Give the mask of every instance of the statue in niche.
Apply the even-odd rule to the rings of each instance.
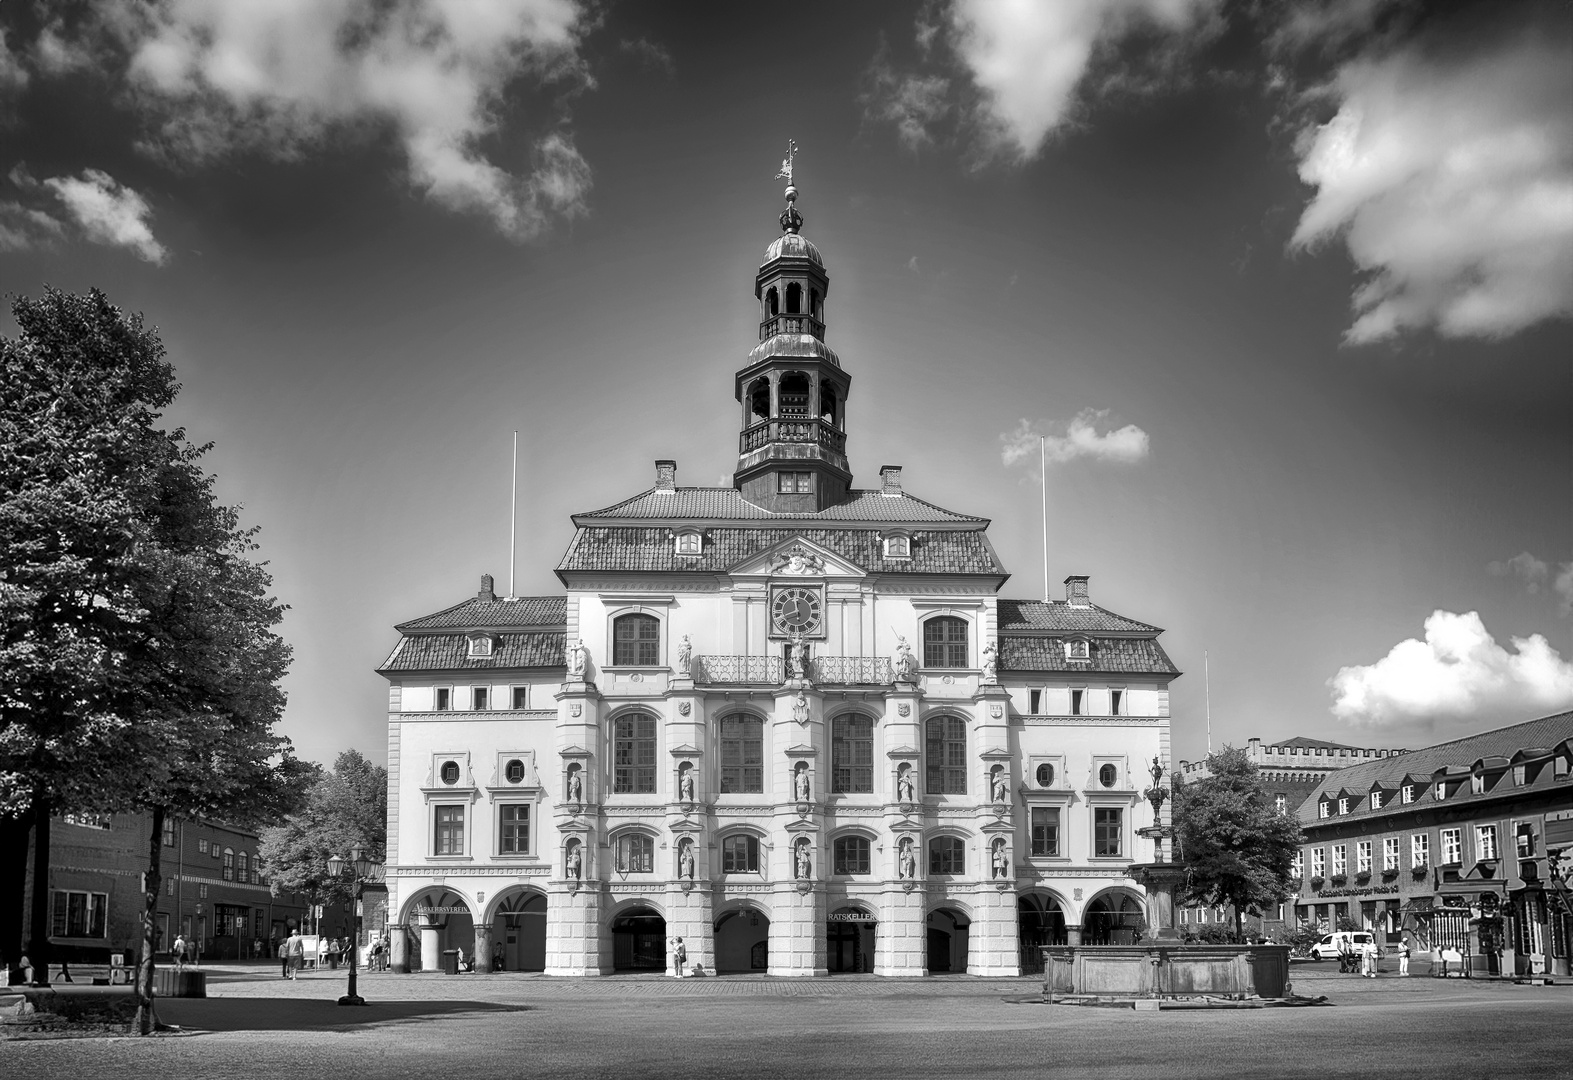
[[[1004,768],[1000,766],[995,766],[991,773],[991,788],[993,803],[1005,803],[1009,801],[1008,786],[1008,780]]]
[[[694,787],[693,770],[689,763],[685,762],[679,768],[678,788],[680,801],[690,803],[694,801]]]
[[[678,651],[678,672],[680,677],[686,677],[690,673],[692,661],[692,644],[689,635],[684,634],[680,639]]]
[[[998,650],[995,642],[991,641],[984,646],[981,654],[982,674],[982,680],[987,683],[998,682]]]
[[[788,666],[789,677],[793,679],[806,679],[808,647],[800,635],[794,637],[787,646]]]
[[[589,656],[587,648],[581,637],[569,651],[568,662],[569,672],[574,678],[581,679],[585,676],[587,669]]]
[[[694,876],[694,861],[692,840],[686,838],[680,843],[678,861],[678,873],[680,878],[692,880]]]
[[[896,786],[898,802],[911,804],[916,802],[911,765],[903,764],[898,770]]]
[[[808,880],[811,875],[811,865],[809,851],[809,845],[807,840],[801,840],[794,848],[794,872],[797,879],[802,880]]]
[[[580,850],[580,844],[576,841],[571,841],[567,847],[565,859],[565,868],[566,876],[572,880],[580,880],[582,872],[582,858]]]
[[[569,768],[566,787],[566,800],[571,803],[583,803],[583,787],[582,770],[576,765]]]
[[[892,660],[895,680],[899,682],[911,682],[915,680],[916,672],[916,662],[912,651],[904,635],[896,634],[897,642]]]
[[[914,879],[916,864],[913,841],[911,837],[903,837],[900,842],[898,852],[898,877],[909,880]]]
[[[794,719],[801,724],[806,724],[810,718],[810,710],[804,693],[799,691],[794,701],[793,712]]]
[[[804,763],[799,763],[795,769],[793,782],[795,799],[799,802],[810,802],[810,784],[808,766]]]
[[[1009,859],[1006,849],[1005,841],[1001,838],[995,841],[992,848],[991,863],[991,876],[996,879],[1002,879],[1007,878],[1009,870]]]

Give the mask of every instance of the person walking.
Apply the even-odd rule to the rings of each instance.
[[[1361,947],[1361,976],[1367,978],[1376,978],[1377,951],[1374,939],[1364,943]]]
[[[305,954],[304,940],[298,929],[293,931],[286,945],[287,956],[286,967],[288,971],[288,977],[293,981],[298,981],[298,972],[303,963]]]
[[[1403,977],[1409,977],[1409,965],[1412,948],[1409,938],[1405,937],[1401,941],[1398,951],[1399,965],[1399,975]]]
[[[171,948],[171,954],[176,972],[183,971],[184,967],[186,946],[186,940],[182,932],[176,938]]]

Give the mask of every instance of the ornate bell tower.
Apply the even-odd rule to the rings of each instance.
[[[736,396],[742,407],[739,462],[733,482],[748,502],[776,512],[814,512],[845,501],[852,479],[846,456],[844,418],[850,378],[841,368],[838,356],[825,344],[825,303],[829,277],[817,247],[799,234],[805,218],[795,207],[798,193],[793,183],[795,143],[789,143],[789,153],[778,176],[787,180],[785,209],[780,216],[782,235],[769,246],[755,280],[755,295],[760,305],[760,340],[735,378]]]

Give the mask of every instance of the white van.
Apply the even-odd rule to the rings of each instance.
[[[1326,935],[1310,949],[1313,958],[1318,960],[1335,959],[1342,952],[1350,952],[1359,953],[1365,946],[1374,942],[1373,935],[1369,932],[1357,932],[1341,931]]]

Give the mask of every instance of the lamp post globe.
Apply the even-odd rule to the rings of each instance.
[[[327,868],[330,876],[337,878],[341,876],[345,865],[345,860],[336,853],[327,858]]]

